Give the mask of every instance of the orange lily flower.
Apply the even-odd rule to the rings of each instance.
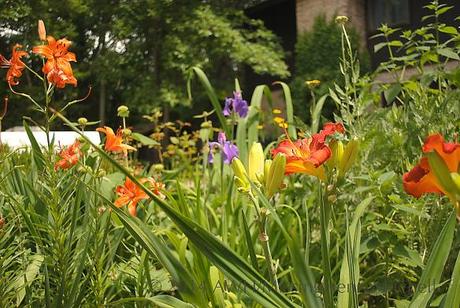
[[[55,170],[60,169],[66,170],[77,164],[78,161],[82,154],[80,150],[80,143],[77,139],[73,144],[61,150],[59,154],[60,160],[55,164],[54,168]]]
[[[114,205],[117,207],[121,207],[128,204],[128,209],[129,213],[133,216],[137,216],[137,204],[142,200],[149,199],[148,195],[127,176],[125,182],[123,186],[119,185],[116,189],[116,194],[119,196],[117,200],[115,200]],[[164,197],[161,192],[164,187],[164,183],[157,182],[152,178],[144,178],[140,180],[141,184],[148,183],[151,188],[153,193],[161,197]]]
[[[324,168],[322,164],[331,157],[331,149],[325,144],[326,137],[337,132],[343,133],[344,129],[342,123],[327,123],[321,132],[312,136],[311,138],[300,139],[293,142],[290,139],[284,140],[272,151],[272,155],[276,157],[276,154],[281,153],[285,155],[287,160],[286,164],[285,173],[286,175],[294,173],[304,173],[315,176],[323,180],[324,180],[326,176]]]
[[[417,198],[421,197],[424,194],[431,193],[442,194],[448,194],[440,184],[431,168],[427,157],[423,157],[418,164],[411,170],[403,175],[403,187],[407,193]],[[435,150],[443,160],[450,172],[458,172],[460,165],[460,143],[449,143],[445,142],[443,137],[439,134],[434,134],[427,137],[422,148],[423,153],[427,153]]]
[[[76,57],[74,53],[68,51],[71,42],[65,38],[56,41],[51,35],[46,38],[48,45],[37,46],[33,48],[33,53],[39,54],[48,59],[42,69],[43,73],[46,74],[49,82],[55,84],[59,88],[63,88],[66,84],[77,85],[77,81],[74,77],[70,62],[76,62]]]
[[[122,130],[118,129],[116,136],[115,134],[111,128],[107,126],[102,127],[104,128],[97,128],[96,130],[105,134],[106,134],[106,138],[105,145],[104,147],[106,151],[114,152],[116,153],[123,152],[125,156],[126,155],[128,150],[133,150],[133,151],[137,150],[133,147],[122,143]]]
[[[9,85],[12,86],[16,85],[19,83],[17,79],[22,76],[22,71],[25,67],[25,64],[21,61],[21,57],[29,55],[26,51],[21,51],[17,49],[22,48],[22,46],[18,44],[15,44],[12,49],[12,55],[10,60],[7,60],[4,56],[0,55],[0,68],[8,68],[6,78]]]

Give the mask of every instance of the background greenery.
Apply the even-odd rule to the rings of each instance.
[[[122,104],[129,106],[138,115],[151,112],[154,107],[163,107],[165,121],[171,118],[170,114],[171,106],[178,115],[190,114],[191,105],[186,93],[186,81],[193,66],[200,66],[212,77],[220,99],[229,95],[231,82],[236,76],[242,76],[244,66],[249,66],[257,73],[266,73],[283,78],[289,75],[277,38],[258,21],[247,18],[243,13],[243,1],[189,1],[151,0],[129,1],[118,0],[46,1],[22,1],[0,0],[0,27],[0,52],[8,57],[12,45],[19,42],[29,51],[34,44],[39,44],[37,32],[37,20],[41,19],[45,21],[48,34],[57,38],[66,37],[74,43],[70,50],[76,53],[78,63],[73,65],[79,84],[77,89],[68,88],[60,94],[58,102],[85,95],[89,86],[93,86],[92,95],[84,102],[67,115],[71,117],[87,116],[91,121],[101,115],[110,123],[114,118],[116,107]],[[20,124],[20,117],[27,113],[28,106],[20,99],[12,98],[9,115],[4,122],[5,127]],[[18,89],[38,95],[40,88],[35,88],[32,77],[27,73]],[[208,105],[197,96],[192,110],[198,113]],[[30,55],[36,69],[41,63],[36,55]],[[7,87],[1,86],[0,95],[6,95]]]

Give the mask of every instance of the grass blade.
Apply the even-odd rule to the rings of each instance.
[[[454,235],[456,220],[455,210],[453,211],[447,220],[447,221],[437,239],[434,245],[433,249],[426,266],[423,272],[417,287],[416,292],[410,304],[409,308],[426,307],[436,288],[435,286],[439,284],[443,270],[449,254],[452,244]]]

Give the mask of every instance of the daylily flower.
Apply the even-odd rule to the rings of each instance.
[[[80,148],[80,143],[77,139],[73,144],[61,150],[59,154],[60,159],[59,161],[55,163],[54,169],[57,170],[57,169],[61,169],[65,170],[70,168],[78,163],[78,161],[82,155]]]
[[[417,198],[421,197],[424,194],[431,193],[451,195],[441,184],[435,173],[434,168],[435,166],[430,165],[428,157],[424,156],[420,161],[413,169],[403,175],[403,185],[406,192],[411,195]],[[443,137],[439,134],[434,134],[427,137],[422,148],[423,153],[428,153],[434,151],[441,157],[447,167],[449,172],[458,174],[460,165],[460,144],[456,142],[451,143],[445,142]],[[447,174],[448,177],[451,174]]]
[[[114,205],[119,208],[127,204],[129,213],[133,216],[137,216],[137,204],[142,200],[149,199],[148,195],[128,177],[126,177],[124,184],[117,186],[116,191],[118,198],[115,200]],[[147,183],[151,188],[153,193],[157,195],[162,198],[165,198],[161,192],[162,189],[164,189],[164,184],[156,181],[152,178],[144,178],[139,180],[142,184]]]
[[[7,60],[4,56],[0,54],[0,67],[8,69],[6,76],[7,81],[10,86],[17,85],[19,83],[17,79],[22,76],[22,71],[25,67],[25,64],[21,61],[21,57],[29,55],[26,51],[17,50],[23,47],[19,44],[15,44],[12,49],[12,55],[10,60]]]
[[[239,153],[237,146],[226,140],[226,136],[224,132],[219,132],[218,137],[218,142],[209,142],[210,152],[209,151],[208,161],[213,164],[213,158],[212,149],[214,148],[218,148],[220,149],[223,156],[224,162],[224,163],[229,164],[230,164],[233,158],[238,157]]]
[[[118,129],[116,136],[115,134],[111,128],[107,126],[102,127],[104,128],[97,128],[96,130],[105,134],[106,134],[106,139],[104,149],[107,151],[118,153],[123,152],[125,156],[126,154],[127,156],[127,151],[130,150],[134,151],[137,150],[133,147],[129,145],[125,144],[122,143],[123,140],[122,135],[122,130]]]
[[[231,114],[231,110],[232,110],[236,113],[238,113],[241,118],[243,118],[247,116],[248,110],[248,106],[247,101],[242,99],[242,93],[238,91],[234,91],[233,94],[233,98],[226,98],[225,101],[225,105],[223,111],[224,116],[230,116]]]
[[[286,175],[294,173],[304,173],[315,176],[323,180],[324,180],[326,176],[324,168],[322,165],[331,157],[331,150],[325,142],[327,137],[328,136],[333,134],[336,132],[343,133],[344,129],[342,123],[328,123],[324,125],[322,132],[313,135],[309,138],[299,139],[294,142],[289,138],[281,142],[278,147],[272,150],[273,158],[279,153],[285,154],[287,161],[285,171]]]
[[[68,51],[71,42],[65,38],[56,41],[51,35],[46,38],[48,45],[37,46],[33,48],[33,53],[39,54],[48,59],[42,69],[43,73],[46,74],[49,82],[55,84],[59,88],[63,88],[66,84],[77,85],[77,81],[74,77],[70,62],[76,62],[76,57],[74,53]]]

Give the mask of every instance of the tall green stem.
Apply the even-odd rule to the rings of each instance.
[[[273,261],[269,244],[269,238],[266,231],[266,224],[267,210],[264,208],[260,209],[257,199],[250,192],[249,195],[255,207],[257,215],[257,222],[259,229],[259,240],[261,243],[263,249],[264,255],[268,269],[270,280],[275,287],[279,292],[279,286],[275,266],[273,265]]]
[[[326,307],[334,307],[333,292],[333,287],[331,267],[330,263],[329,242],[329,233],[328,228],[330,217],[330,210],[326,201],[323,195],[323,188],[319,180],[318,190],[320,207],[320,218],[321,240],[321,249],[322,261],[324,290],[323,294]]]

